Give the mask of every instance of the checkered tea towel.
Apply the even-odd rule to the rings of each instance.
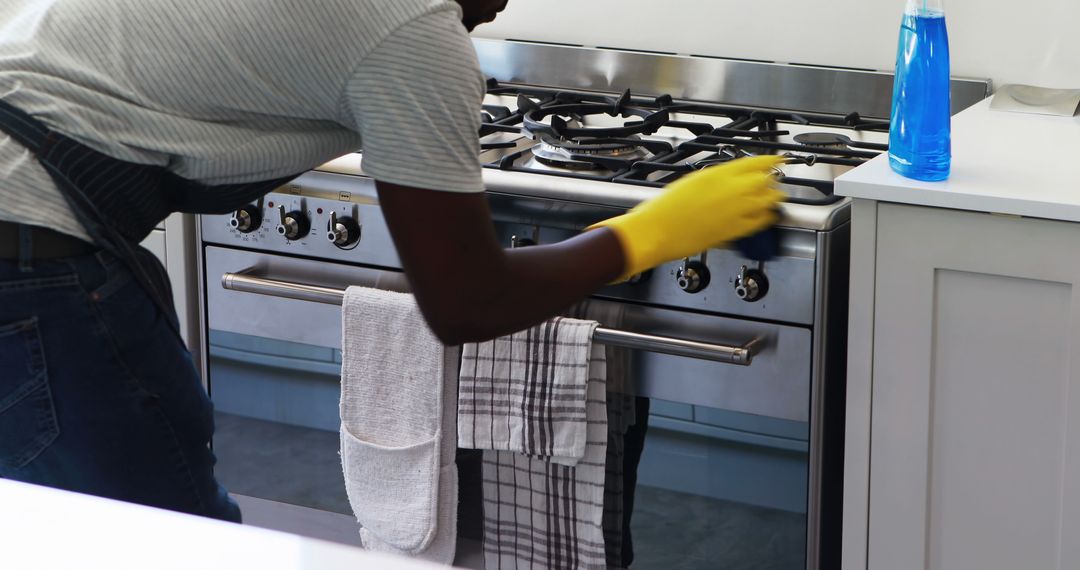
[[[638,406],[631,380],[633,373],[632,350],[606,344],[606,375],[608,435],[607,444],[603,526],[607,556],[608,570],[626,569],[633,557],[630,524],[640,442],[644,432],[637,411]],[[568,310],[567,315],[573,318],[598,321],[601,326],[616,329],[624,329],[626,304],[586,300]],[[634,426],[639,426],[640,437],[627,437]]]
[[[584,456],[586,443],[585,400],[592,338],[597,322],[562,318],[555,318],[532,328],[484,343],[468,344],[463,347],[458,406],[458,446],[462,448],[518,452],[533,457],[544,457],[557,464],[573,466]]]
[[[521,443],[526,452],[485,451],[483,469],[485,565],[491,570],[607,569],[603,523],[607,441],[606,364],[604,347],[591,343],[596,322],[557,318],[510,338],[490,343],[491,347],[465,348],[459,398],[466,401],[459,409],[459,429],[468,429],[470,441]],[[557,432],[580,428],[582,454],[573,466],[557,463],[548,459],[568,438],[557,438]],[[566,385],[563,375],[580,378],[582,391],[577,392]],[[488,397],[485,403],[470,402],[482,394]],[[488,374],[476,374],[487,363]],[[471,419],[478,419],[474,432]],[[502,439],[493,434],[511,434]],[[463,423],[462,415],[473,416]]]

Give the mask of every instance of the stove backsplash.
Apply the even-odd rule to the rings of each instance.
[[[482,26],[474,33],[477,37],[536,41],[602,47],[891,71],[894,67],[899,23],[904,4],[901,0],[884,1],[846,0],[802,3],[777,1],[739,2],[732,0],[686,0],[664,5],[638,0],[551,0],[544,2],[515,0],[493,24]],[[1036,70],[1047,69],[1046,62],[1059,62],[1050,68],[1072,75],[1076,87],[1080,87],[1080,36],[1071,31],[1080,19],[1080,3],[1075,0],[1031,0],[1018,9],[989,9],[986,0],[948,0],[946,8],[949,24],[953,76],[992,78],[994,84],[1040,82]]]
[[[814,67],[695,56],[683,56],[474,38],[482,72],[489,78],[503,83],[544,86],[618,94],[628,90],[635,95],[669,96],[675,100],[717,103],[727,105],[833,114],[843,117],[855,113],[864,118],[886,119],[890,116],[893,83],[891,74],[864,70]],[[990,94],[989,81],[953,78],[950,84],[954,114]]]

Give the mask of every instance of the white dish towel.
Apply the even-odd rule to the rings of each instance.
[[[464,346],[459,397],[458,434],[460,446],[484,449],[483,478],[485,566],[490,570],[607,569],[603,526],[607,427],[605,348],[591,341],[597,322],[556,318],[524,331],[486,343]]]
[[[366,549],[405,555],[445,564],[453,563],[456,542],[458,481],[455,460],[456,450],[455,417],[459,350],[445,347],[429,329],[411,295],[350,286],[343,301],[341,416],[341,457],[348,497],[361,528],[361,538]]]

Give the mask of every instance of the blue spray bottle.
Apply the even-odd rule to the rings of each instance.
[[[891,118],[889,159],[891,168],[901,175],[919,180],[936,181],[947,179],[950,172],[951,154],[949,62],[949,50],[944,11],[944,0],[908,0],[900,31]]]

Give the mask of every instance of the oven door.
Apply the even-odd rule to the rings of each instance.
[[[627,495],[635,560],[631,568],[803,568],[806,564],[809,394],[812,338],[808,329],[593,299],[580,312],[599,321],[612,339],[639,347],[610,349],[608,358],[618,363],[625,381],[618,389],[633,415],[626,428]],[[218,478],[240,501],[247,521],[346,543],[359,543],[344,487],[338,453],[338,410],[340,363],[340,308],[325,298],[351,284],[403,291],[407,286],[400,272],[207,246],[204,261],[209,340],[208,385],[216,408],[217,432],[214,439]],[[712,358],[724,359],[726,349],[737,362],[738,347],[755,346],[754,356],[746,366],[680,355],[678,340]],[[247,277],[242,291],[226,287],[223,277],[238,274]],[[282,284],[307,286],[306,300],[292,298]]]

